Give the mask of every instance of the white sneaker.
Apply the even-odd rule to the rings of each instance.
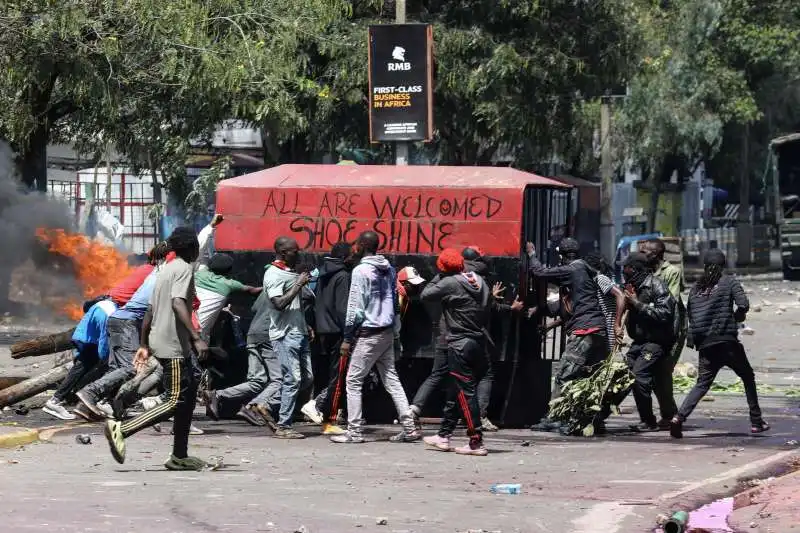
[[[114,416],[113,409],[108,402],[103,400],[96,403],[96,407],[101,411],[102,411],[107,418],[113,418]]]
[[[43,407],[42,411],[49,414],[54,417],[63,420],[76,420],[76,415],[70,412],[65,408],[63,403],[53,398],[50,398]]]
[[[200,429],[193,425],[190,425],[190,429],[189,434],[192,435],[204,435],[204,430]],[[174,435],[174,428],[173,428],[169,434]],[[160,426],[158,431],[160,432]]]
[[[139,403],[145,411],[152,409],[157,406],[164,402],[159,394],[158,396],[153,396],[142,398]]]
[[[301,412],[313,422],[320,425],[323,421],[323,415],[317,410],[315,401],[313,399],[308,402],[301,407]]]

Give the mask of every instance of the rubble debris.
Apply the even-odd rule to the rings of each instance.
[[[376,520],[376,525],[387,525],[388,523],[388,518],[384,517],[378,517]]]
[[[27,415],[29,412],[29,408],[23,405],[22,405],[15,408],[14,407],[14,412],[16,415],[23,416]]]
[[[78,444],[81,444],[86,445],[91,444],[91,436],[88,434],[78,434],[75,439]]]

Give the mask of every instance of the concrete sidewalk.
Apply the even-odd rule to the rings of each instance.
[[[737,531],[750,531],[756,533],[788,533],[792,531],[800,531],[800,470],[784,476],[766,480],[754,488],[738,495],[734,499],[734,511],[728,520],[730,527]]]

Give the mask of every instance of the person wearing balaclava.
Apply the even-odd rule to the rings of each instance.
[[[535,256],[531,256],[531,274],[550,283],[557,284],[568,297],[563,300],[569,302],[564,314],[566,318],[564,324],[568,336],[560,367],[556,376],[551,398],[555,399],[560,395],[562,387],[568,382],[590,376],[601,362],[605,359],[609,351],[606,332],[605,318],[597,294],[597,285],[595,279],[597,272],[579,257],[579,244],[574,238],[563,238],[557,248],[561,263],[559,267],[546,268],[541,265]],[[545,419],[532,427],[536,430],[553,431],[562,425]]]
[[[749,302],[742,286],[735,278],[724,273],[725,256],[718,248],[707,251],[704,260],[704,274],[689,293],[687,309],[689,321],[689,335],[687,345],[699,350],[699,365],[697,382],[685,399],[678,412],[672,419],[670,430],[672,437],[682,438],[682,426],[697,404],[708,392],[720,369],[726,366],[735,372],[743,383],[749,410],[751,433],[756,434],[769,430],[769,425],[763,420],[759,405],[754,372],[749,362],[743,346],[738,339],[738,323],[743,322],[749,309]]]
[[[671,371],[669,364],[669,356],[671,348],[675,341],[677,325],[676,303],[665,284],[651,273],[646,255],[640,252],[635,252],[630,254],[624,263],[623,269],[626,303],[628,309],[627,330],[632,342],[627,354],[627,363],[634,375],[633,393],[640,419],[640,423],[632,428],[639,431],[658,431],[659,427],[654,413],[651,394],[655,391],[662,411],[668,414],[678,412],[673,396],[665,394],[662,389],[654,389],[655,379],[659,372]]]

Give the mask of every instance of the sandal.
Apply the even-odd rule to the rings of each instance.
[[[765,421],[761,421],[760,423],[755,424],[751,424],[751,434],[757,434],[765,432],[769,430],[770,426]]]

